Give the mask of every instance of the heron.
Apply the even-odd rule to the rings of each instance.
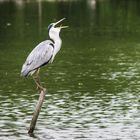
[[[56,55],[59,51],[61,47],[62,43],[62,41],[59,35],[61,30],[61,29],[69,27],[67,26],[62,26],[62,23],[58,28],[58,24],[60,24],[66,18],[62,18],[62,19],[54,23],[51,23],[48,27],[49,40],[46,40],[38,44],[31,52],[28,56],[25,62],[22,67],[21,74],[21,76],[25,77],[29,76],[33,76],[33,78],[39,90],[43,90],[44,89],[42,85],[41,84],[39,76],[39,72],[41,67],[50,64],[48,63],[52,63]]]

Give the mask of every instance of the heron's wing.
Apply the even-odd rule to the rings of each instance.
[[[49,40],[47,40],[42,42],[34,48],[27,58],[24,64],[23,65],[21,73],[22,73],[24,72],[22,71],[27,71],[23,73],[26,73],[26,74],[29,73],[31,71],[36,69],[37,68],[41,67],[43,65],[47,64],[50,60],[53,54],[54,47],[52,42]]]

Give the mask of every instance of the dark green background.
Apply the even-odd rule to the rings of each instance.
[[[104,140],[110,140],[117,139],[121,140],[128,139],[140,139],[139,131],[140,113],[140,0],[94,0],[46,1],[34,1],[29,0],[23,1],[19,0],[11,1],[0,1],[0,139],[31,139],[26,132],[29,125],[35,105],[39,96],[34,82],[31,77],[27,79],[20,77],[20,72],[22,65],[30,51],[40,42],[48,38],[48,33],[47,28],[50,23],[66,17],[64,24],[70,27],[61,31],[61,37],[63,42],[61,50],[56,57],[53,64],[41,69],[41,80],[48,89],[47,95],[37,123],[34,139],[49,140],[77,139],[82,140],[91,140],[95,139]]]

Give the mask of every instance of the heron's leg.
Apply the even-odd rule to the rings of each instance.
[[[38,68],[35,74],[36,74],[36,79],[39,85],[41,85],[39,73],[40,72],[40,68]]]
[[[39,70],[41,69],[37,69],[35,72],[35,76],[34,74],[33,78],[37,86],[37,89],[42,90],[44,89],[42,85],[41,84],[39,74]]]
[[[41,91],[42,90],[44,90],[43,86],[39,84],[41,83],[38,83],[38,80],[34,78],[34,80],[37,86],[37,89]]]

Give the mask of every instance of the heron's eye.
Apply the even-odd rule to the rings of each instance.
[[[53,23],[49,25],[48,28],[48,33],[49,31],[53,25]]]

